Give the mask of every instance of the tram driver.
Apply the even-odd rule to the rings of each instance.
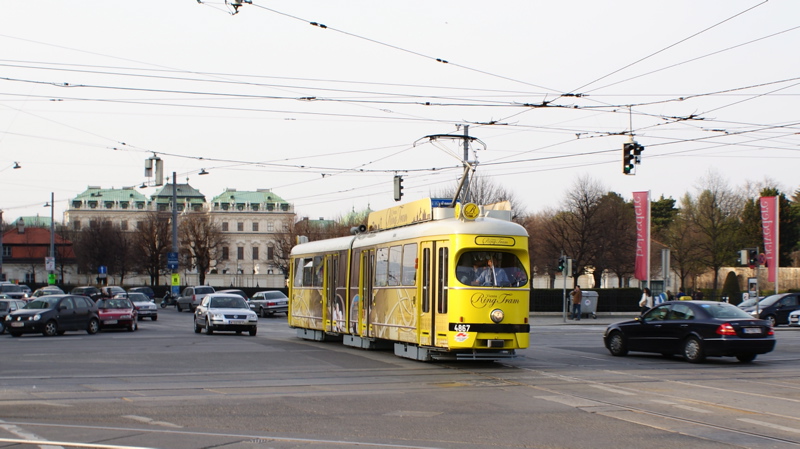
[[[487,286],[509,286],[510,282],[506,274],[504,269],[495,266],[495,257],[493,255],[487,259],[487,265],[476,280],[472,282],[472,285]]]

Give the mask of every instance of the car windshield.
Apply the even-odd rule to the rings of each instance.
[[[0,291],[5,292],[22,292],[22,290],[18,285],[12,284],[2,284],[4,285],[0,285]]]
[[[757,300],[754,298],[750,298],[737,305],[741,308],[753,306],[756,304]]]
[[[127,295],[130,300],[134,302],[149,302],[150,300],[148,296],[142,293],[138,293],[134,292],[132,293],[128,293]]]
[[[195,290],[195,294],[207,294],[214,293],[214,289],[211,287],[196,287]]]
[[[56,304],[58,302],[58,298],[53,298],[51,299],[40,299],[34,300],[26,304],[24,308],[27,309],[46,309],[53,308]]]
[[[99,309],[127,309],[131,308],[130,302],[124,298],[113,298],[111,299],[105,299],[98,301],[97,305]]]
[[[243,298],[239,297],[215,297],[210,299],[210,307],[215,308],[238,308],[249,309],[249,306]]]
[[[737,319],[741,318],[746,319],[752,319],[751,315],[739,308],[726,303],[720,303],[716,304],[702,304],[701,307],[714,318],[726,319],[730,319],[734,318]]]
[[[767,307],[771,306],[786,295],[787,294],[776,294],[778,295],[774,295],[768,296],[760,301],[759,304],[760,307]]]
[[[4,311],[9,309],[9,303],[5,302],[0,302],[0,311]]]

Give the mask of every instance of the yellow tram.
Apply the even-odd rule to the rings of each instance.
[[[529,347],[529,278],[528,235],[523,227],[511,221],[509,211],[486,211],[472,203],[450,207],[436,207],[430,198],[370,213],[367,225],[351,236],[298,244],[291,252],[289,291],[289,326],[296,328],[299,338],[315,340],[341,339],[345,344],[366,349],[393,347],[396,355],[419,360],[448,359],[498,359],[515,356],[515,350]]]

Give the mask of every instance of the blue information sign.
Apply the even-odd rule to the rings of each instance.
[[[167,264],[167,268],[170,269],[178,269],[178,253],[176,252],[170,252],[168,253]]]

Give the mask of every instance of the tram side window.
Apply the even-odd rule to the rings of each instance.
[[[389,252],[389,248],[378,248],[376,252],[375,271],[375,287],[388,286],[388,272]]]
[[[402,284],[404,285],[411,286],[416,284],[417,244],[406,244],[403,248],[402,278]]]
[[[313,265],[311,258],[299,258],[295,260],[295,274],[293,282],[293,285],[297,287],[306,286],[310,286],[311,284],[312,265]]]
[[[389,249],[388,278],[388,286],[396,286],[400,285],[402,265],[402,246],[394,246]]]
[[[313,260],[313,274],[312,281],[314,287],[322,287],[324,279],[324,273],[323,256],[315,256]]]

